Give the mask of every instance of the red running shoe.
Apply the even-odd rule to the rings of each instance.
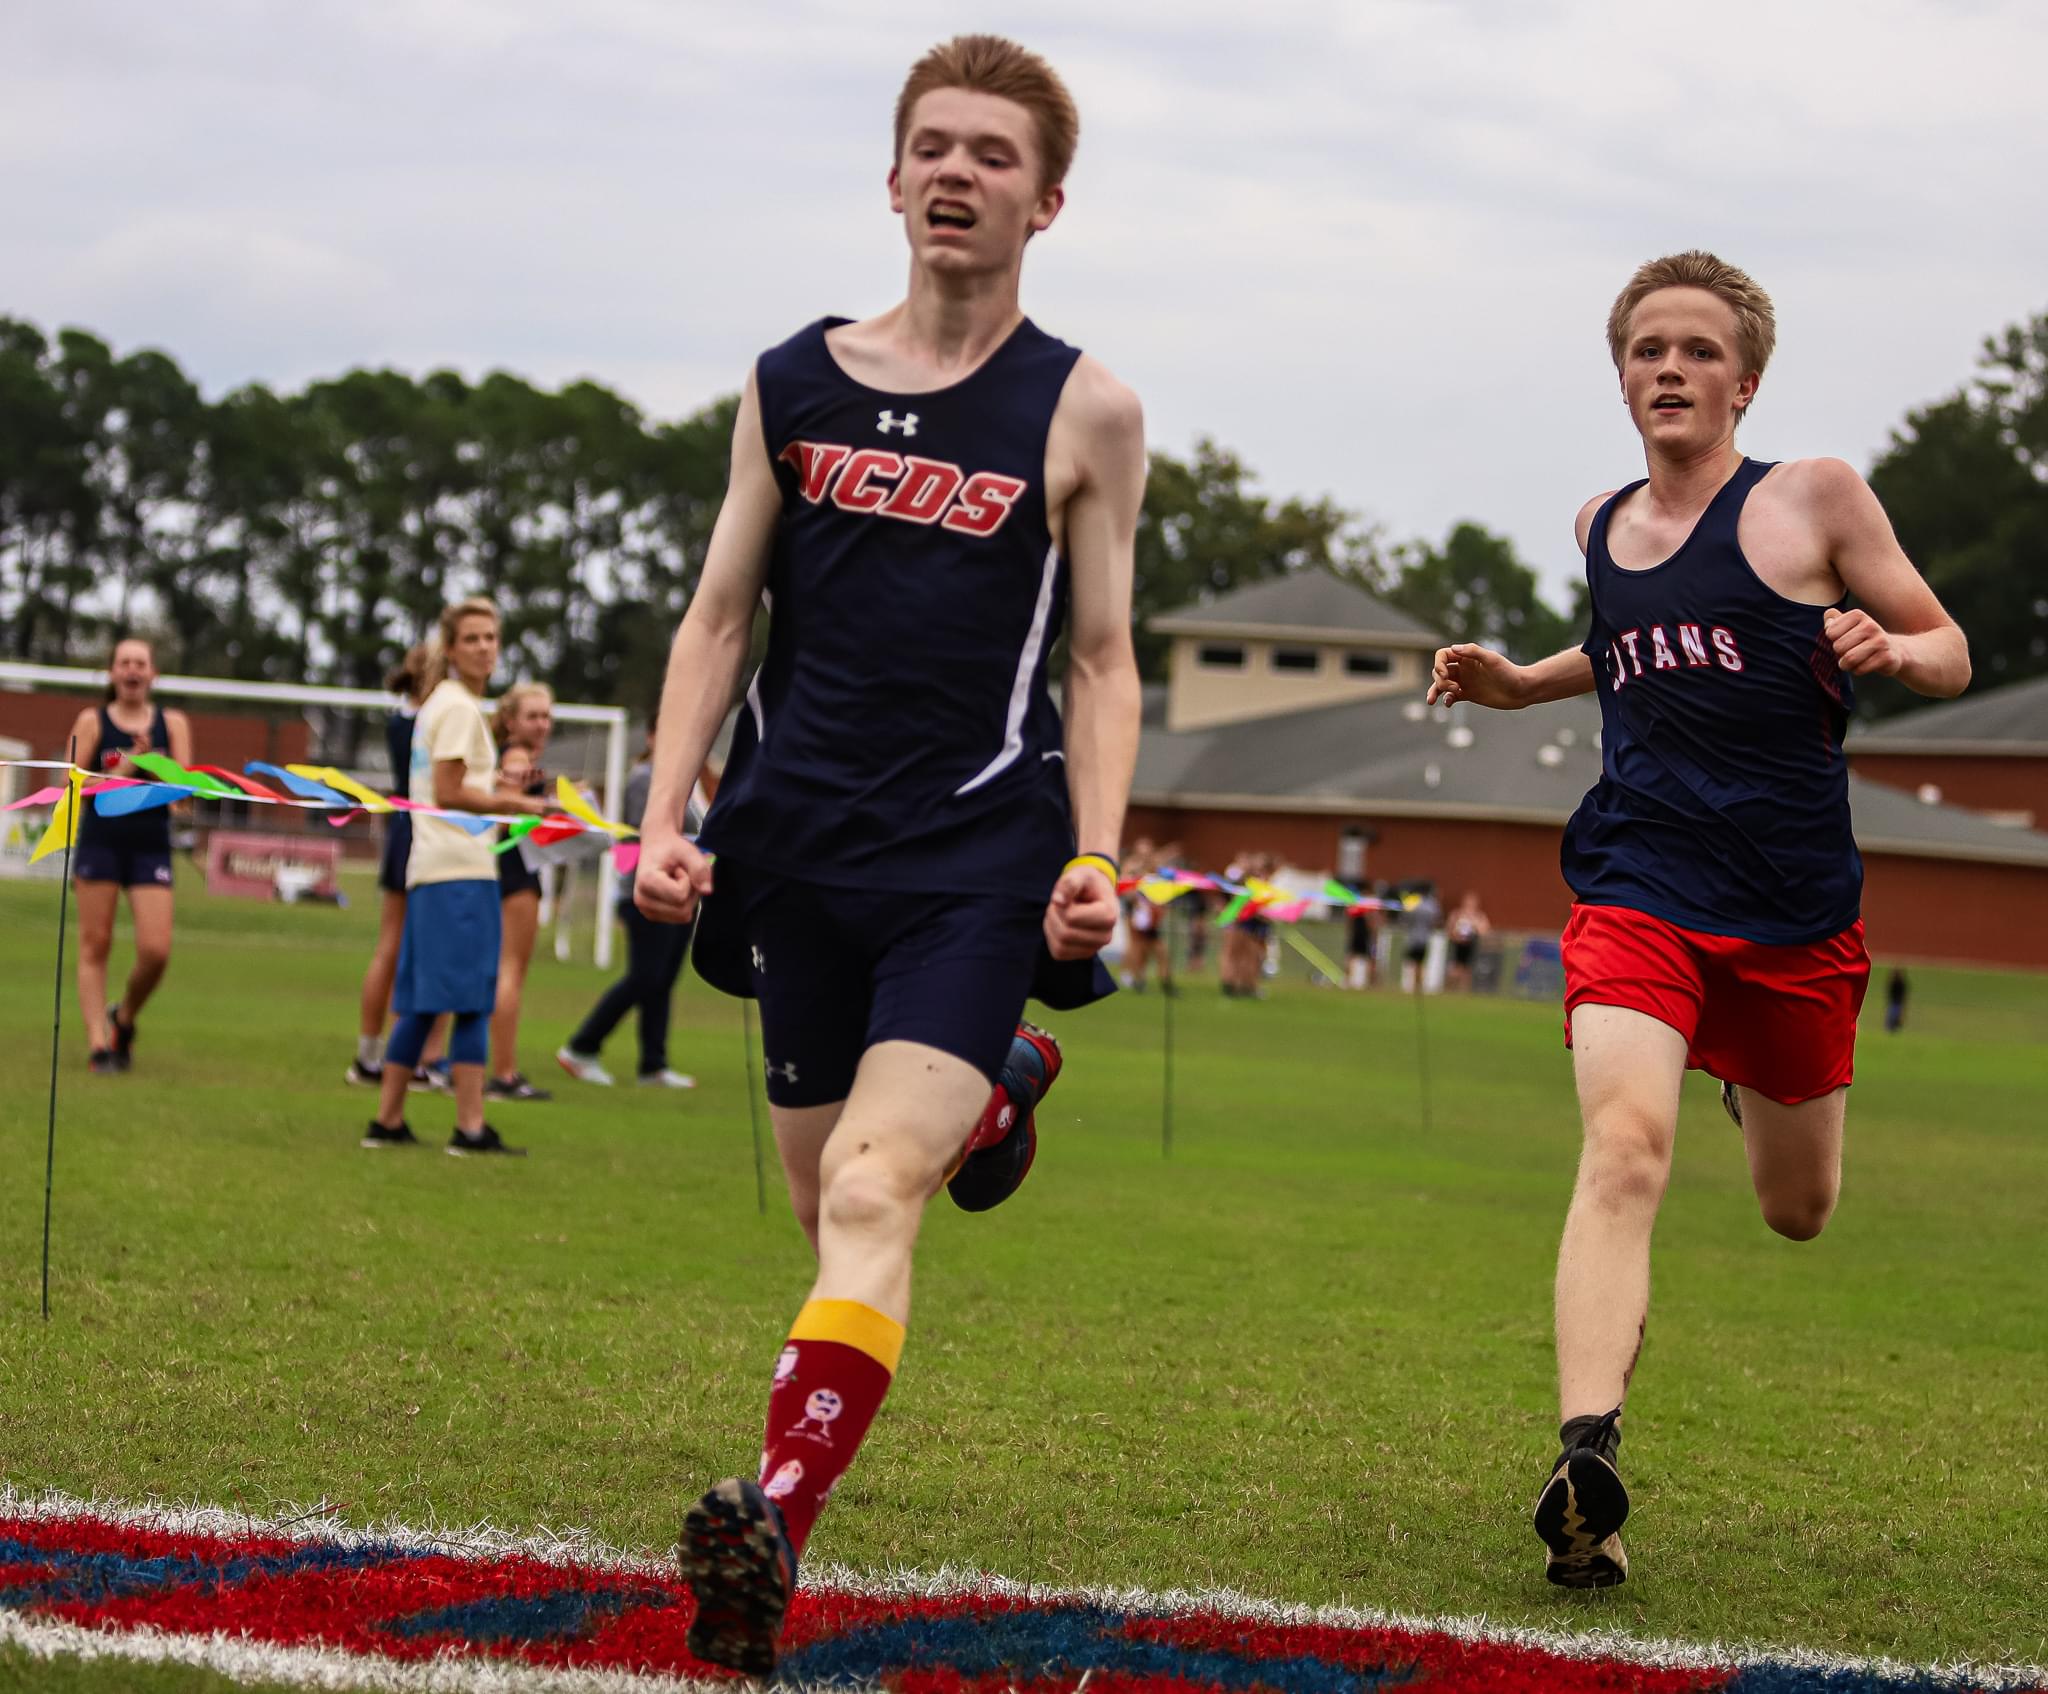
[[[976,1213],[994,1208],[1015,1193],[1029,1173],[1036,1151],[1035,1108],[1044,1099],[1062,1069],[1062,1051],[1052,1034],[1030,1023],[1021,1021],[984,1113],[964,1147],[962,1161],[946,1184],[952,1200],[962,1209]]]

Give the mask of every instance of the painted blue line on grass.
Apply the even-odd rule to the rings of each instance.
[[[1252,1658],[1133,1639],[1125,1631],[1126,1617],[1100,1608],[1064,1608],[936,1619],[920,1618],[852,1628],[845,1635],[786,1654],[778,1669],[778,1680],[806,1686],[871,1686],[879,1677],[912,1669],[948,1670],[968,1679],[1000,1672],[1029,1679],[1074,1677],[1086,1672],[1169,1679],[1246,1694],[1363,1694],[1408,1683],[1416,1671],[1412,1664],[1352,1669],[1311,1657]]]
[[[313,1542],[282,1555],[245,1555],[216,1560],[185,1554],[138,1557],[112,1553],[85,1553],[0,1539],[0,1565],[26,1565],[44,1572],[36,1581],[0,1590],[0,1606],[15,1608],[66,1603],[93,1602],[188,1587],[218,1589],[239,1586],[256,1577],[282,1576],[308,1571],[361,1569],[373,1564],[410,1560],[424,1555],[388,1543],[346,1547]]]
[[[636,1604],[668,1604],[671,1598],[664,1593],[569,1587],[534,1596],[498,1596],[444,1607],[385,1622],[382,1628],[407,1639],[448,1633],[476,1645],[488,1646],[514,1642],[530,1643],[581,1639],[598,1624]]]

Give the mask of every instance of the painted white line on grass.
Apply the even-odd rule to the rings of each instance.
[[[1687,1643],[1602,1629],[1571,1631],[1504,1625],[1480,1616],[1425,1616],[1358,1608],[1277,1602],[1225,1588],[1159,1591],[1097,1587],[1053,1588],[949,1565],[936,1571],[859,1572],[838,1565],[815,1565],[802,1572],[801,1587],[877,1598],[994,1595],[1046,1604],[1084,1604],[1160,1616],[1200,1613],[1278,1624],[1432,1633],[1478,1644],[1516,1646],[1583,1660],[1609,1660],[1662,1668],[1721,1670],[1777,1666],[1898,1678],[1917,1676],[1992,1690],[2048,1689],[2048,1668],[2030,1664],[1991,1665],[1963,1659],[1928,1664],[1734,1643]],[[57,1492],[26,1495],[0,1483],[0,1516],[56,1521],[88,1517],[176,1533],[228,1536],[257,1534],[350,1546],[377,1543],[480,1560],[514,1553],[552,1564],[673,1577],[675,1567],[665,1555],[624,1552],[581,1530],[511,1533],[490,1524],[426,1529],[390,1521],[352,1528],[327,1503],[266,1518],[212,1506],[91,1502]],[[615,1672],[566,1672],[468,1659],[444,1662],[446,1669],[595,1680],[373,1684],[398,1690],[615,1690],[725,1689],[732,1685]],[[411,1674],[430,1667],[334,1653],[310,1656]],[[110,1654],[124,1636],[79,1629]],[[239,1649],[285,1654],[309,1650],[263,1648],[238,1638],[230,1644]],[[305,1681],[301,1685],[337,1688],[372,1685],[358,1681]],[[0,1611],[0,1635],[5,1633],[9,1615]],[[271,1669],[275,1680],[301,1681]]]

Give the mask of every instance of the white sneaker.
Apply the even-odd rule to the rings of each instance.
[[[638,1086],[676,1089],[693,1089],[696,1085],[695,1078],[668,1068],[657,1072],[640,1075],[637,1079]]]
[[[595,1059],[582,1056],[565,1046],[554,1054],[558,1064],[575,1080],[597,1086],[613,1086],[614,1078]]]

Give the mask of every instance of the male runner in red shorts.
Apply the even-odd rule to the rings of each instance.
[[[1966,640],[1898,546],[1883,510],[1858,473],[1838,459],[1752,462],[1733,443],[1775,343],[1771,300],[1744,272],[1700,251],[1644,264],[1612,306],[1607,333],[1625,401],[1646,448],[1648,478],[1586,502],[1576,522],[1592,595],[1592,629],[1584,645],[1526,667],[1469,643],[1438,651],[1429,699],[1514,708],[1600,691],[1604,774],[1568,825],[1561,859],[1577,900],[1564,937],[1567,1031],[1585,1129],[1584,1150],[1559,1256],[1555,1301],[1563,1444],[1535,1510],[1551,1581],[1570,1588],[1616,1585],[1627,1571],[1619,1534],[1629,1503],[1615,1464],[1623,1402],[1647,1321],[1650,1235],[1669,1174],[1682,1075],[1691,1066],[1715,1076],[1744,1135],[1754,1188],[1768,1226],[1794,1240],[1816,1237],[1835,1206],[1855,1025],[1869,970],[1859,915],[1861,867],[1850,826],[1842,742],[1856,675],[1894,675],[1922,695],[1954,697],[1970,679]]]
[[[1139,683],[1129,627],[1135,536],[1146,466],[1139,402],[1109,371],[1023,317],[1018,290],[1026,244],[1056,220],[1078,128],[1072,100],[1051,67],[1007,40],[966,35],[920,59],[899,96],[889,191],[912,248],[908,299],[876,318],[819,321],[759,358],[736,415],[730,487],[669,665],[635,896],[648,918],[684,922],[706,896],[694,949],[700,975],[759,1002],[774,1130],[793,1198],[818,1251],[817,1278],[776,1359],[758,1474],[717,1483],[687,1512],[678,1554],[698,1601],[689,1644],[698,1657],[760,1675],[769,1672],[804,1539],[882,1404],[905,1344],[913,1248],[924,1206],[970,1146],[951,1193],[970,1209],[1003,1197],[1028,1164],[1028,1111],[1056,1067],[1056,1052],[1015,1034],[1026,996],[1075,1005],[1111,987],[1095,958],[1116,922],[1116,854],[1139,735]],[[769,642],[699,845],[681,835],[684,796],[734,695],[764,592],[772,599]],[[1071,606],[1064,715],[1052,705],[1045,666]],[[994,1084],[999,1147],[979,1147]],[[995,1162],[970,1194],[976,1158]]]

